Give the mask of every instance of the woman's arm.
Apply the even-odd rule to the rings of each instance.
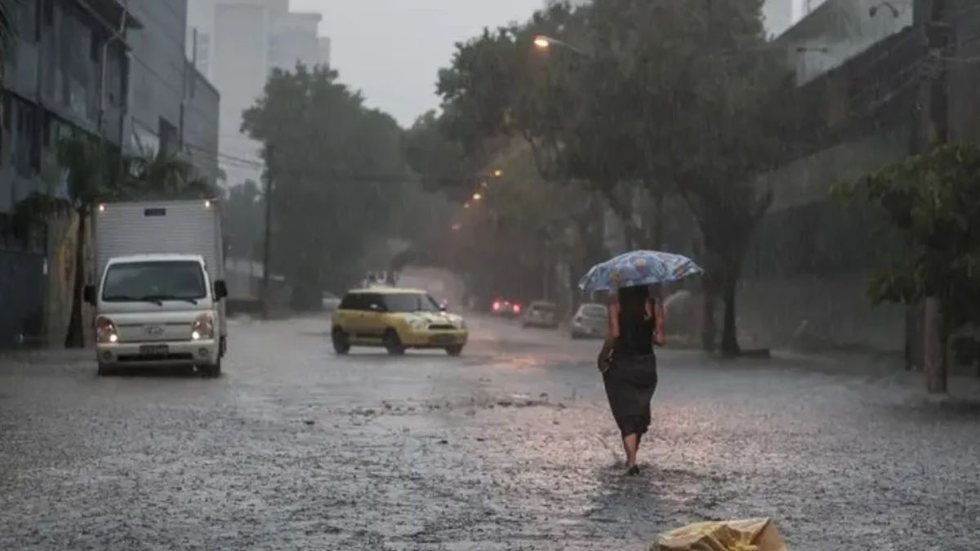
[[[620,307],[618,301],[612,301],[608,307],[608,323],[607,342],[613,342],[620,337],[620,333],[619,319]]]
[[[654,342],[659,346],[663,346],[666,344],[665,321],[665,313],[663,305],[660,301],[656,301],[653,306],[654,312]]]

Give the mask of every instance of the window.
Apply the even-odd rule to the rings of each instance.
[[[607,311],[606,307],[599,305],[587,305],[582,307],[582,315],[586,317],[604,317],[607,315]]]
[[[101,39],[97,29],[92,29],[90,33],[90,57],[93,62],[100,63],[101,61]]]
[[[165,262],[138,262],[112,265],[108,270],[103,287],[103,301],[110,302],[162,301],[166,300],[195,302],[208,296],[203,270],[199,263],[191,261],[169,261]]]
[[[12,111],[9,113],[14,125],[11,145],[12,163],[19,175],[29,177],[40,169],[40,135],[36,108],[32,105],[15,99],[12,103]]]
[[[363,294],[357,293],[353,293],[345,296],[341,302],[339,309],[343,310],[360,311],[366,309]]]
[[[440,307],[438,303],[428,295],[422,294],[391,294],[384,296],[384,304],[386,311],[396,313],[425,312],[436,312],[440,311]]]
[[[14,22],[19,38],[25,42],[29,43],[33,43],[37,42],[37,26],[36,22],[37,6],[37,2],[46,0],[17,0],[14,4]]]
[[[54,13],[55,9],[54,6],[55,0],[38,0],[43,3],[42,7],[43,11],[43,19],[45,24],[50,26],[54,24]]]
[[[170,155],[179,153],[178,148],[178,136],[177,127],[161,116],[158,123],[159,127],[159,152]]]

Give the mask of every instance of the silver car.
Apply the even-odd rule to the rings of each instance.
[[[581,305],[572,318],[571,327],[571,339],[594,338],[605,338],[608,328],[608,311],[606,305],[589,303]]]
[[[542,301],[538,301],[531,304],[526,311],[523,317],[522,322],[523,327],[558,328],[558,321],[557,306],[553,303]]]

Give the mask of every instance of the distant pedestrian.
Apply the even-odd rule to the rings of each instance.
[[[650,286],[623,287],[612,295],[609,306],[608,335],[599,359],[606,391],[613,415],[622,435],[628,475],[638,475],[637,454],[640,443],[651,422],[651,403],[658,381],[656,357],[654,353],[654,345],[661,346],[665,343],[664,312],[660,297],[660,286]]]

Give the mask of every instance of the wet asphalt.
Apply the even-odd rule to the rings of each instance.
[[[954,397],[936,401],[921,393],[920,375],[850,358],[822,359],[790,357],[719,364],[694,352],[667,350],[660,353],[661,382],[654,400],[654,426],[641,451],[642,475],[624,478],[619,441],[593,361],[597,343],[572,341],[561,333],[527,330],[496,320],[476,320],[473,342],[461,359],[427,352],[394,359],[370,349],[337,359],[326,340],[326,317],[275,322],[235,321],[224,375],[216,380],[170,371],[98,378],[89,354],[57,351],[0,355],[0,549],[272,549],[405,550],[522,549],[643,550],[664,530],[705,519],[769,516],[775,518],[793,550],[980,550],[980,389],[974,380],[954,380]]]

